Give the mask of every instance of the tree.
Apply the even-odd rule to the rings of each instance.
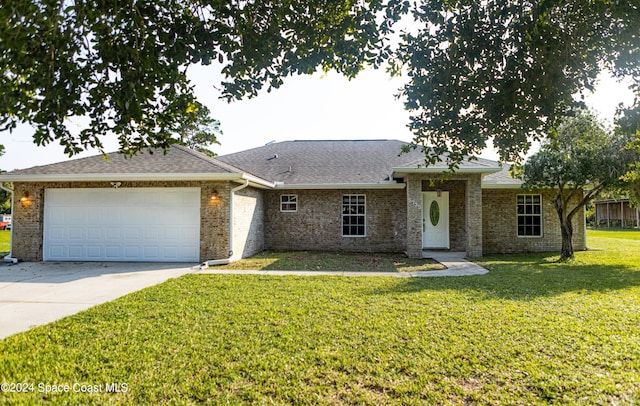
[[[594,89],[598,74],[606,68],[618,77],[629,76],[640,82],[640,8],[637,1],[581,0],[432,0],[417,2],[412,11],[419,28],[404,33],[393,62],[392,71],[407,71],[410,80],[402,90],[406,108],[412,112],[410,126],[415,135],[415,143],[429,146],[434,157],[449,150],[450,164],[455,164],[468,155],[478,154],[492,140],[503,161],[519,161],[534,140],[544,139],[550,130],[557,125],[557,120],[583,101],[574,98]]]
[[[4,189],[0,189],[0,214],[7,214],[11,212],[11,194]],[[4,155],[5,151],[4,146],[0,145],[0,156]],[[1,173],[6,171],[0,170]]]
[[[179,138],[179,143],[183,145],[212,157],[217,155],[209,149],[211,144],[220,144],[215,134],[222,134],[219,121],[211,117],[210,110],[205,106],[198,103],[189,103],[184,109],[186,114],[182,116],[173,131]]]
[[[255,95],[262,87],[277,88],[288,75],[314,72],[317,68],[334,69],[352,78],[372,57],[379,40],[376,14],[381,8],[380,0],[259,0],[218,1],[204,0],[134,0],[112,1],[84,0],[55,1],[35,0],[11,0],[0,8],[0,130],[11,130],[19,123],[27,123],[35,127],[34,141],[40,146],[56,140],[70,156],[90,147],[103,148],[101,139],[110,133],[118,136],[122,152],[133,153],[148,146],[167,147],[172,141],[172,130],[186,115],[183,100],[195,100],[193,87],[185,75],[190,64],[220,64],[226,79],[222,86],[222,94],[232,99]],[[76,135],[69,131],[67,119],[74,116],[89,118],[89,124]]]
[[[582,101],[573,98],[594,88],[598,73],[608,68],[616,77],[629,76],[640,84],[640,8],[637,1],[583,0],[485,0],[249,0],[227,1],[199,0],[128,0],[118,1],[72,0],[65,1],[13,0],[0,9],[0,129],[12,129],[19,123],[29,123],[36,128],[34,139],[39,145],[57,141],[72,155],[88,147],[102,147],[101,138],[110,132],[118,136],[123,152],[134,152],[147,146],[168,146],[172,129],[185,113],[176,100],[196,98],[185,73],[190,64],[220,64],[224,78],[219,94],[229,100],[255,96],[262,89],[278,88],[287,76],[334,69],[352,78],[367,64],[378,67],[388,62],[391,74],[407,73],[408,81],[401,92],[406,108],[413,113],[410,123],[416,145],[425,145],[429,164],[445,153],[452,168],[467,156],[479,153],[491,139],[505,161],[519,160],[533,140],[543,139],[560,117]],[[70,116],[88,117],[91,123],[78,134],[71,134],[65,123]],[[399,36],[394,34],[398,21],[414,20]]]
[[[635,152],[640,157],[640,97],[636,99],[634,106],[628,108],[624,110],[622,115],[616,122],[616,131],[628,137],[631,141],[628,143],[627,148]],[[623,178],[628,185],[627,190],[632,204],[636,206],[640,206],[640,162],[633,162],[630,166],[628,171]]]
[[[542,146],[539,152],[530,157],[524,164],[522,171],[525,188],[558,188],[553,201],[559,219],[562,237],[561,260],[566,260],[574,257],[572,241],[573,229],[572,220],[584,205],[589,202],[603,190],[624,187],[624,183],[621,178],[628,169],[628,165],[639,158],[626,148],[627,140],[618,133],[607,131],[604,125],[590,112],[580,111],[573,116],[564,117],[555,131]]]

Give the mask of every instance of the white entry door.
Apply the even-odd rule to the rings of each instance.
[[[43,257],[45,261],[121,261],[166,262],[197,262],[199,258],[200,234],[200,188],[111,188],[107,189],[45,189]]]
[[[439,192],[423,192],[423,248],[434,249],[450,249],[449,230],[449,192],[445,191]]]

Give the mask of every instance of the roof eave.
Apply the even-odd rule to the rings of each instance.
[[[32,174],[12,175],[8,174],[0,175],[0,181],[7,182],[79,182],[102,181],[185,181],[248,180],[251,184],[268,188],[273,187],[273,183],[245,173],[93,173],[89,174]]]
[[[431,167],[423,168],[410,168],[396,167],[392,168],[393,174],[412,173],[440,174],[448,172],[448,169],[442,168],[435,168]],[[499,172],[503,169],[499,168],[458,168],[452,173],[457,174],[490,174]]]
[[[481,186],[482,189],[520,189],[522,188],[522,184],[505,183],[487,183],[483,182]]]
[[[407,185],[403,183],[390,182],[370,183],[344,183],[334,184],[336,183],[328,184],[286,184],[275,182],[275,189],[285,190],[302,189],[314,189],[318,190],[341,189],[404,189]]]

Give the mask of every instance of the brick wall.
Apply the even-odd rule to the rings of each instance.
[[[533,252],[542,252],[559,251],[561,247],[561,235],[558,217],[552,200],[555,195],[555,191],[527,191],[520,189],[483,189],[483,248],[484,254],[501,253]],[[517,194],[541,194],[543,210],[543,237],[517,237],[517,215],[516,198]],[[583,208],[573,219],[573,246],[575,250],[585,250],[584,219],[584,213]],[[573,205],[577,202],[579,198],[574,198]]]
[[[275,250],[312,250],[366,252],[403,252],[406,247],[406,224],[407,212],[405,191],[401,189],[393,190],[372,190],[307,190],[265,191],[265,248]],[[366,237],[342,237],[342,198],[343,194],[364,194],[366,198]],[[296,194],[298,199],[297,212],[280,212],[280,198],[281,194]]]
[[[14,183],[14,206],[12,216],[12,256],[21,260],[28,261],[42,261],[43,232],[44,206],[44,189],[40,184],[22,183]],[[24,203],[19,200],[25,196],[29,196]]]
[[[249,187],[236,192],[234,198],[233,218],[234,224],[234,235],[233,258],[238,259],[251,256],[264,250],[264,214],[263,191]]]
[[[13,216],[12,252],[13,256],[24,261],[41,261],[43,257],[42,243],[43,245],[44,193],[45,188],[112,188],[109,182],[63,182],[33,183],[14,183],[15,203]],[[229,251],[228,237],[229,229],[229,196],[230,186],[229,182],[188,182],[168,181],[166,182],[122,182],[120,188],[147,187],[201,187],[201,193],[200,260],[227,258]],[[29,200],[23,205],[19,200],[24,195],[29,194]],[[215,202],[209,198],[216,191],[220,199]]]

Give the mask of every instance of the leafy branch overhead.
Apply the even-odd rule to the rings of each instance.
[[[92,146],[101,147],[104,134],[112,133],[119,137],[121,150],[132,153],[148,146],[168,146],[172,129],[186,113],[178,100],[195,100],[194,90],[185,73],[191,64],[218,64],[224,76],[220,96],[230,100],[256,96],[262,90],[278,88],[288,76],[333,69],[353,78],[365,65],[386,66],[392,74],[406,73],[407,81],[400,94],[412,116],[409,124],[418,145],[425,145],[432,155],[446,152],[453,167],[467,155],[478,153],[492,140],[503,160],[518,160],[534,140],[542,139],[564,114],[581,102],[579,98],[595,87],[597,75],[606,68],[617,77],[631,77],[637,92],[640,79],[640,8],[637,1],[581,0],[498,0],[478,1],[456,0],[302,0],[181,1],[157,0],[106,2],[97,0],[54,2],[39,0],[14,0],[0,8],[0,128],[10,129],[23,122],[34,125],[36,143],[60,142],[70,155]],[[68,117],[86,117],[89,122],[79,134],[71,134],[66,125]],[[638,102],[628,112],[640,112]]]
[[[167,147],[171,142],[171,130],[185,115],[182,100],[195,100],[193,87],[185,75],[189,65],[219,63],[227,80],[222,94],[229,98],[253,97],[262,87],[277,88],[285,76],[313,72],[316,68],[335,69],[352,78],[373,54],[378,35],[375,13],[380,10],[380,2],[344,1],[178,1],[158,0],[109,2],[92,0],[54,2],[38,0],[15,0],[2,5],[0,12],[0,130],[14,129],[21,121],[35,126],[35,143],[43,145],[57,140],[70,156],[89,147],[102,147],[102,140],[108,132],[118,135],[122,151],[132,153],[148,146]],[[68,117],[86,117],[90,121],[79,134],[72,134],[66,126]]]

